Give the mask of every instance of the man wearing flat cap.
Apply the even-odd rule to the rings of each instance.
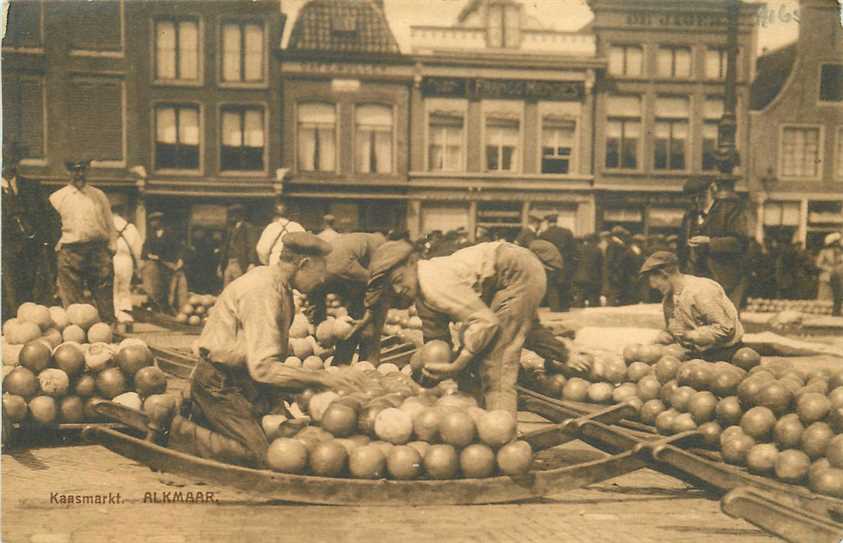
[[[530,243],[538,238],[541,231],[541,227],[545,217],[537,211],[532,211],[528,214],[527,225],[519,233],[515,240],[515,243],[523,247],[527,247]]]
[[[661,292],[666,328],[676,341],[692,351],[692,356],[713,362],[722,361],[730,362],[735,352],[741,347],[744,330],[738,316],[738,312],[720,284],[710,279],[681,273],[676,254],[659,250],[647,259],[641,269],[641,276],[648,281],[651,287]]]
[[[614,306],[628,305],[635,302],[636,294],[636,283],[634,279],[637,269],[635,262],[635,256],[629,246],[631,235],[627,228],[617,225],[611,229],[609,243],[606,251],[607,273],[607,300],[609,305]]]
[[[55,303],[55,289],[56,263],[54,247],[59,237],[59,218],[48,202],[40,182],[19,176],[18,165],[26,151],[13,142],[3,143],[2,182],[2,321],[13,318],[22,303],[31,302],[49,306]]]
[[[326,271],[325,257],[331,252],[331,246],[310,233],[294,232],[285,237],[283,250],[277,262],[269,266],[259,266],[232,281],[221,293],[198,340],[200,359],[192,377],[191,398],[207,423],[207,429],[176,415],[170,426],[170,446],[185,449],[200,456],[243,465],[264,467],[269,444],[262,426],[262,416],[281,409],[283,394],[314,387],[353,391],[362,390],[362,381],[356,372],[329,372],[295,368],[284,365],[289,350],[289,331],[294,315],[293,289],[309,294],[324,282]]]
[[[515,413],[517,406],[516,384],[519,372],[521,350],[534,326],[538,324],[537,311],[546,289],[545,266],[530,250],[507,242],[498,241],[479,244],[462,249],[446,257],[419,260],[411,245],[397,247],[370,266],[370,293],[390,297],[395,305],[405,308],[414,303],[423,324],[422,330],[425,341],[442,340],[451,343],[450,323],[463,324],[461,351],[451,363],[427,364],[423,370],[424,376],[434,379],[458,378],[462,390],[470,391],[479,387],[479,394],[486,409],[503,409]]]
[[[188,289],[186,277],[184,271],[184,258],[185,246],[171,229],[164,226],[163,222],[164,214],[158,210],[148,214],[149,225],[147,238],[144,244],[143,253],[144,262],[143,281],[144,289],[150,297],[153,304],[159,311],[174,313],[188,300]]]
[[[101,320],[111,324],[115,322],[113,295],[113,263],[112,258],[115,253],[118,235],[115,228],[109,200],[103,192],[87,183],[87,173],[91,160],[67,161],[65,165],[71,176],[69,183],[49,196],[50,202],[61,218],[61,236],[57,245],[58,255],[58,274],[57,279],[59,294],[65,307],[78,303],[86,303],[83,290],[87,287],[91,292]]]

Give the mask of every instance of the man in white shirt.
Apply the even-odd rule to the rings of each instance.
[[[319,238],[329,243],[333,243],[339,235],[337,231],[333,228],[335,220],[334,215],[330,214],[326,214],[323,218],[323,229],[318,235]]]
[[[270,265],[277,263],[284,246],[283,241],[283,237],[292,232],[303,232],[306,230],[298,223],[285,218],[286,212],[286,206],[282,201],[278,201],[275,205],[274,210],[274,220],[263,230],[256,247],[256,251],[261,264],[266,265]]]
[[[118,234],[116,252],[113,258],[114,274],[114,305],[117,322],[132,322],[133,318],[130,313],[132,309],[131,288],[131,282],[142,256],[143,242],[135,226],[122,217],[118,205],[112,205],[112,214],[115,228]]]

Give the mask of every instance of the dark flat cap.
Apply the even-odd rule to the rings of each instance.
[[[545,267],[555,270],[563,270],[563,262],[562,257],[557,248],[551,243],[545,240],[535,240],[529,243],[528,247],[539,259]]]
[[[69,161],[65,161],[65,166],[68,171],[73,171],[79,169],[85,169],[89,168],[92,161],[91,159],[81,159],[83,160]]]
[[[690,177],[683,185],[683,193],[691,195],[701,193],[706,191],[711,182],[710,178],[698,176],[694,177]]]
[[[630,233],[627,229],[622,226],[616,225],[618,226],[614,226],[611,230],[611,234],[615,236],[620,236],[624,237],[630,235]]]
[[[371,259],[369,267],[370,277],[370,284],[387,274],[394,268],[407,260],[414,251],[414,246],[410,243],[404,240],[398,240],[396,241],[388,241],[384,243],[376,249]]]
[[[545,218],[543,214],[542,214],[537,211],[532,211],[528,214],[528,218],[531,220],[537,221],[541,222]]]
[[[285,235],[282,240],[284,245],[284,249],[296,254],[304,256],[327,256],[332,250],[331,245],[320,238],[308,232],[292,232]]]
[[[552,213],[547,213],[544,217],[544,219],[548,221],[553,222],[557,221],[558,219],[559,214],[556,212],[550,212]]]
[[[642,275],[649,272],[661,269],[669,265],[678,266],[678,259],[674,253],[667,251],[657,251],[647,258],[647,259],[642,266],[640,272]]]

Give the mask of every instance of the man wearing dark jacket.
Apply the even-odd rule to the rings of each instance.
[[[688,240],[700,234],[700,230],[705,218],[704,212],[706,201],[706,195],[710,182],[710,178],[700,177],[692,177],[687,180],[683,188],[683,193],[691,198],[691,205],[683,216],[677,242],[676,252],[682,273],[698,276],[708,276],[704,261],[700,254],[700,251],[690,246]]]
[[[563,263],[563,269],[557,273],[555,277],[548,282],[547,291],[547,300],[552,312],[558,312],[568,311],[571,305],[573,277],[576,269],[577,251],[575,239],[571,230],[558,225],[558,213],[550,213],[545,218],[548,224],[547,228],[539,234],[539,239],[552,243],[557,249],[562,257]]]
[[[591,234],[583,241],[574,280],[581,298],[577,301],[589,307],[599,307],[602,284],[603,266],[603,253],[598,244],[598,238],[596,234]]]
[[[523,247],[528,247],[530,243],[538,239],[542,223],[544,218],[536,212],[531,212],[528,216],[528,223],[526,227],[521,230],[515,240],[515,243]]]
[[[240,205],[234,205],[229,208],[229,215],[232,224],[229,229],[220,260],[218,273],[222,278],[225,286],[248,271],[250,266],[259,264],[256,251],[257,239],[255,228],[246,220],[244,207]]]
[[[749,213],[746,204],[734,191],[734,180],[720,180],[709,187],[709,191],[714,191],[712,204],[706,214],[698,234],[688,240],[689,247],[700,250],[704,256],[704,261],[711,278],[720,283],[735,306],[740,309],[743,304],[748,281],[744,265],[750,236]]]
[[[2,202],[2,317],[4,321],[15,316],[18,306],[25,302],[33,302],[45,305],[53,305],[55,296],[56,258],[53,250],[59,236],[58,216],[48,202],[39,182],[20,177],[16,168],[25,151],[12,142],[3,145]]]

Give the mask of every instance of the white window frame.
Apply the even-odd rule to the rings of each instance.
[[[261,101],[254,101],[252,102],[222,102],[217,105],[218,146],[217,161],[217,170],[221,176],[225,177],[229,176],[248,177],[261,177],[267,175],[269,171],[269,165],[270,159],[269,154],[270,150],[269,141],[269,107],[267,102]],[[222,170],[222,154],[221,150],[223,142],[223,114],[226,108],[233,108],[231,107],[244,108],[261,109],[263,112],[264,138],[263,155],[263,169],[259,170]]]
[[[219,52],[219,60],[217,70],[217,83],[220,88],[228,88],[265,89],[269,87],[270,70],[270,65],[269,58],[272,52],[270,49],[269,28],[265,21],[253,18],[237,18],[229,16],[220,16],[218,19],[218,33],[217,40]],[[263,29],[263,79],[260,81],[249,82],[245,81],[225,81],[223,77],[224,51],[224,28],[226,24],[250,24],[248,23],[261,25]]]
[[[71,49],[70,56],[82,57],[109,58],[121,59],[125,57],[126,49],[126,27],[125,4],[125,0],[119,0],[120,34],[120,51],[105,51],[82,49]]]
[[[152,102],[150,110],[150,114],[151,131],[150,135],[152,155],[150,166],[157,173],[173,175],[194,176],[204,176],[205,162],[206,128],[205,126],[204,103],[193,100],[176,100],[157,100]],[[162,106],[167,107],[188,107],[195,106],[198,110],[199,124],[198,131],[199,135],[198,156],[198,169],[179,169],[165,168],[159,169],[155,167],[157,160],[156,154],[157,134],[157,109]]]
[[[39,22],[38,22],[40,38],[40,47],[26,47],[2,46],[2,51],[7,52],[11,52],[19,54],[36,54],[40,55],[45,53],[45,8],[43,0],[38,0],[37,3],[39,10]],[[8,23],[8,12],[6,12],[6,16],[5,23]],[[20,164],[24,164],[23,160]]]
[[[843,107],[843,100],[836,101],[821,100],[822,82],[822,67],[826,65],[839,65],[843,66],[843,61],[833,62],[835,61],[823,61],[818,64],[819,68],[817,72],[817,103],[822,106],[827,107]]]
[[[352,152],[352,171],[357,175],[369,177],[380,177],[393,176],[397,175],[398,156],[397,151],[397,119],[398,109],[396,104],[390,102],[374,100],[362,100],[352,105],[352,140],[351,144]],[[391,109],[392,123],[391,131],[392,149],[392,162],[390,172],[386,173],[372,172],[357,172],[357,126],[356,116],[358,107],[370,105],[385,107]],[[339,155],[339,147],[337,151]]]
[[[603,149],[601,166],[603,171],[614,173],[623,173],[640,172],[644,170],[647,159],[647,147],[644,142],[647,129],[647,95],[643,93],[639,94],[631,93],[620,93],[613,95],[607,94],[604,102],[606,110],[602,145]],[[608,152],[608,132],[606,128],[612,120],[632,121],[634,117],[628,116],[611,115],[608,110],[609,101],[614,97],[637,97],[640,101],[640,109],[638,117],[639,127],[640,131],[636,148],[637,167],[633,168],[626,168],[622,166],[616,167],[608,167],[606,164]],[[621,146],[620,153],[620,162],[623,163],[622,154],[623,150]]]
[[[482,171],[494,175],[510,175],[519,174],[524,171],[525,153],[524,102],[520,100],[483,100],[481,103],[481,119],[482,123],[481,128],[482,154]],[[494,119],[494,113],[498,108],[506,112],[518,114],[519,132],[518,138],[519,152],[519,158],[516,162],[514,170],[488,170],[486,151],[487,141],[487,122],[490,116]]]
[[[204,36],[205,36],[204,20],[199,13],[187,12],[175,16],[159,14],[152,14],[150,21],[150,34],[151,38],[150,57],[151,75],[152,83],[157,86],[200,87],[204,85],[205,78],[204,73],[206,48]],[[197,80],[177,79],[158,79],[157,39],[156,22],[162,21],[178,22],[184,20],[195,20],[197,24]]]
[[[467,138],[468,116],[468,100],[460,98],[429,98],[425,100],[425,126],[424,171],[438,173],[465,172],[467,169]],[[460,168],[456,170],[434,170],[430,168],[430,161],[429,150],[431,134],[430,133],[430,118],[432,114],[440,110],[457,112],[462,116],[463,122],[461,141],[461,160]]]
[[[636,79],[645,78],[648,72],[647,51],[646,45],[642,43],[612,43],[608,45],[610,53],[613,48],[621,48],[625,49],[630,48],[638,48],[641,52],[641,69],[639,74],[633,75],[626,73],[610,73],[607,65],[607,74],[611,77],[630,79]]]
[[[671,80],[688,81],[694,79],[695,61],[694,63],[695,49],[693,46],[686,44],[661,43],[656,46],[655,53],[654,78],[664,80]],[[674,74],[663,75],[658,72],[659,66],[658,56],[659,52],[662,48],[672,50],[675,64],[675,49],[686,49],[689,53],[689,63],[688,76],[685,77]],[[676,67],[674,64],[674,73]]]
[[[581,152],[581,116],[582,110],[579,102],[557,101],[540,101],[538,105],[538,118],[536,134],[538,144],[537,149],[538,165],[537,170],[540,175],[551,176],[573,176],[577,174],[579,165],[579,156]],[[572,149],[569,161],[569,170],[567,174],[547,173],[542,172],[543,144],[544,118],[550,114],[575,123]]]
[[[825,126],[818,124],[790,123],[784,123],[779,126],[777,148],[778,159],[777,164],[780,179],[787,181],[821,181],[823,174],[825,143]],[[784,152],[783,148],[784,142],[784,133],[787,128],[819,129],[818,142],[818,155],[817,174],[811,177],[807,176],[789,176],[784,174]]]
[[[695,105],[693,96],[687,95],[666,95],[656,95],[654,105],[652,131],[653,131],[651,155],[650,156],[652,171],[658,173],[688,173],[693,167],[693,152],[695,144],[693,133],[693,128],[692,119]],[[684,161],[685,167],[681,169],[668,168],[662,169],[656,168],[656,159],[655,155],[656,145],[656,130],[660,119],[666,119],[672,121],[678,120],[678,117],[659,117],[656,110],[658,102],[660,98],[687,98],[688,102],[688,115],[685,119],[687,124],[687,140],[685,144],[685,154]]]
[[[313,175],[323,175],[334,176],[343,173],[340,133],[340,126],[341,114],[340,103],[335,101],[316,97],[312,98],[300,99],[295,102],[293,117],[295,123],[294,128],[294,157],[295,171],[302,174]],[[311,170],[303,170],[299,161],[299,119],[298,112],[301,105],[311,103],[320,103],[330,105],[334,107],[335,115],[334,130],[335,134],[335,167],[333,171]]]

